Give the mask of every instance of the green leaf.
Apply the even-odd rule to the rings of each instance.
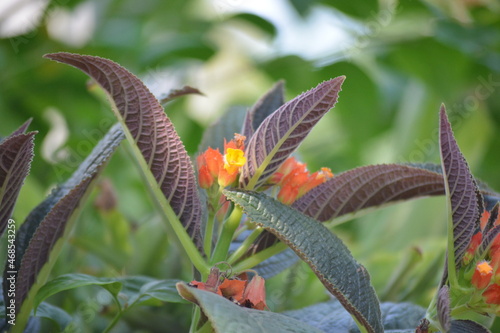
[[[242,20],[252,24],[271,36],[271,37],[275,37],[277,30],[275,26],[269,21],[259,16],[253,14],[247,13],[240,13],[233,16],[228,18],[228,19],[233,20]]]
[[[325,332],[337,333],[338,332],[357,332],[358,330],[355,322],[352,318],[343,308],[340,302],[334,299],[330,301],[316,304],[301,309],[283,312],[283,314],[304,322]],[[380,304],[385,333],[394,330],[400,330],[411,329],[411,333],[415,332],[415,328],[419,322],[425,315],[425,309],[419,306],[409,303],[394,303],[389,302]]]
[[[74,319],[65,311],[60,308],[45,302],[42,302],[38,307],[36,313],[36,317],[45,318],[50,320],[57,324],[60,332],[63,332],[66,326],[68,326]]]
[[[241,307],[226,299],[214,293],[187,286],[185,283],[178,283],[177,288],[180,294],[188,300],[198,304],[216,332],[224,333],[228,332],[263,333],[287,332],[296,333],[302,332],[307,333],[318,333],[322,331],[289,317],[280,314],[267,311],[263,311]]]
[[[245,154],[248,162],[241,168],[240,186],[249,189],[255,189],[262,185],[297,148],[321,118],[336,104],[339,92],[345,77],[341,76],[325,82],[293,99],[282,106],[266,118],[257,129],[246,146]]]
[[[448,273],[454,284],[455,282],[455,274],[454,270],[460,268],[462,258],[468,247],[472,236],[479,226],[480,215],[483,210],[482,198],[475,181],[470,172],[468,165],[459,148],[454,138],[452,130],[446,114],[444,105],[442,105],[440,111],[440,148],[442,167],[445,177],[445,186],[449,209],[450,214],[448,228],[449,233],[448,254]]]
[[[129,298],[128,302],[135,305],[144,303],[151,299],[155,299],[164,302],[168,302],[181,303],[185,302],[180,296],[176,288],[176,284],[179,280],[168,279],[170,280],[153,280],[147,283],[142,285],[138,293]]]
[[[113,109],[117,117],[124,126],[129,141],[138,148],[147,166],[170,206],[196,244],[201,248],[202,241],[201,230],[201,202],[198,194],[196,180],[191,161],[173,125],[156,98],[138,78],[119,65],[109,60],[97,57],[65,53],[45,54],[46,58],[68,64],[81,70],[94,79],[109,95],[114,105]]]
[[[29,120],[9,136],[0,142],[0,237],[6,228],[24,180],[28,174],[33,156],[34,140],[34,136],[37,132],[24,133],[31,121]]]
[[[38,292],[34,300],[34,304],[35,312],[37,308],[44,300],[53,295],[63,291],[91,285],[97,285],[102,287],[107,290],[116,297],[122,288],[123,283],[112,278],[96,277],[84,274],[65,274],[54,279],[45,284]]]
[[[262,193],[233,190],[234,191],[225,190],[224,194],[237,205],[241,206],[243,210],[252,221],[272,233],[294,250],[299,257],[307,263],[325,286],[342,304],[358,323],[369,332],[382,332],[381,314],[378,300],[374,290],[370,283],[370,278],[366,269],[355,260],[348,249],[339,238],[334,235],[320,222],[301,214],[295,210]]]

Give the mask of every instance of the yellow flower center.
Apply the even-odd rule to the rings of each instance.
[[[246,156],[245,158],[244,153],[242,150],[238,149],[227,148],[226,153],[224,156],[224,168],[227,172],[232,174],[233,173],[237,172],[241,166],[243,166],[246,162]]]
[[[493,269],[491,265],[488,262],[484,261],[478,264],[477,264],[476,268],[481,275],[484,275],[492,273]]]

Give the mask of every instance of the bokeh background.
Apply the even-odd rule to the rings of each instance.
[[[474,175],[488,183],[493,189],[500,190],[500,3],[495,0],[365,0],[361,1],[279,0],[141,0],[3,0],[0,4],[0,136],[7,135],[29,118],[34,118],[29,130],[37,130],[35,158],[13,216],[19,224],[55,185],[65,180],[114,122],[109,105],[79,71],[41,58],[44,53],[64,51],[101,56],[116,61],[143,79],[158,98],[187,84],[197,88],[205,94],[183,97],[166,105],[166,112],[175,125],[190,154],[196,153],[204,128],[233,108],[248,108],[278,80],[285,80],[287,100],[327,79],[341,75],[347,76],[338,104],[318,125],[301,147],[299,153],[313,172],[324,165],[336,173],[367,164],[400,162],[405,163],[439,162],[437,131],[439,105],[445,103],[458,141]],[[54,274],[81,272],[98,275],[115,274],[141,274],[159,277],[185,278],[176,267],[179,253],[164,234],[155,232],[161,226],[134,165],[122,147],[112,159],[103,176],[114,190],[120,222],[112,222],[90,203],[84,212],[76,234],[59,261]],[[356,258],[367,266],[381,299],[398,301],[407,300],[426,306],[440,273],[445,242],[446,208],[442,197],[422,199],[377,210],[334,229],[352,248]],[[306,268],[299,264],[268,282],[270,308],[278,311],[303,307],[327,298],[323,288]],[[73,313],[88,295],[82,292],[54,298],[53,302]],[[410,264],[400,286],[391,284],[391,276],[410,259]],[[96,316],[106,316],[96,309]]]

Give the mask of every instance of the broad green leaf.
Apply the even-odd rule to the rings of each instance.
[[[240,13],[228,18],[231,20],[242,20],[248,22],[252,24],[271,36],[271,37],[275,37],[277,30],[275,26],[269,21],[260,16],[248,13]]]
[[[451,323],[451,328],[449,332],[452,333],[492,333],[488,329],[476,322],[469,320],[453,320]]]
[[[454,138],[452,130],[443,104],[440,110],[440,130],[439,132],[442,167],[445,179],[445,187],[449,210],[450,214],[448,228],[449,233],[448,254],[448,265],[453,265],[448,267],[448,273],[450,277],[455,276],[451,271],[451,267],[458,269],[461,265],[461,260],[470,242],[471,238],[479,224],[480,215],[483,211],[482,198],[475,181],[470,172],[468,165],[459,148]]]
[[[178,283],[177,288],[180,294],[186,299],[199,305],[203,312],[207,317],[215,331],[219,333],[235,333],[239,332],[252,333],[265,333],[286,332],[297,333],[301,332],[308,333],[318,333],[322,331],[289,317],[280,314],[267,311],[263,311],[241,307],[226,299],[214,293],[187,286],[185,283]]]
[[[369,275],[365,268],[354,259],[348,249],[339,238],[334,235],[320,222],[301,214],[292,208],[284,205],[276,200],[267,196],[263,193],[240,191],[236,190],[232,191],[227,190],[223,193],[237,205],[242,207],[249,219],[273,234],[292,248],[299,257],[307,263],[325,286],[342,304],[358,323],[369,332],[382,332],[381,314],[377,297],[371,284]]]
[[[330,301],[316,304],[301,309],[283,312],[283,314],[304,322],[319,329],[324,332],[330,333],[347,332],[359,332],[355,322],[336,299]],[[389,302],[380,304],[384,328],[385,333],[394,330],[401,330],[410,329],[414,333],[419,322],[425,315],[425,309],[417,305],[409,303],[396,303]]]
[[[204,131],[201,143],[200,143],[198,151],[201,153],[205,151],[209,147],[214,149],[218,149],[223,152],[224,150],[224,138],[229,142],[233,138],[235,133],[241,133],[246,111],[244,107],[232,107],[220,117],[217,121],[212,124]]]
[[[154,299],[159,300],[163,302],[171,302],[180,303],[184,302],[177,291],[176,284],[179,280],[168,279],[170,280],[153,280],[147,283],[142,285],[138,293],[129,298],[128,302],[131,304],[137,304],[145,302],[150,299]]]
[[[37,308],[44,300],[53,295],[63,291],[91,285],[97,285],[103,287],[116,297],[122,288],[123,283],[116,279],[110,278],[96,277],[84,274],[65,274],[54,279],[46,283],[38,292],[34,300],[35,312]]]
[[[33,156],[34,136],[37,132],[24,133],[31,121],[29,120],[9,136],[0,142],[0,237],[7,226],[9,218],[10,218],[20,190],[23,184],[24,180],[28,174]]]
[[[45,302],[42,302],[38,307],[36,313],[36,317],[49,319],[55,323],[59,326],[59,332],[63,332],[66,326],[68,326],[74,319],[65,311],[60,308]]]
[[[85,196],[89,193],[93,181],[105,163],[123,139],[123,133],[117,123],[96,146],[90,154],[66,182],[58,187],[39,205],[30,213],[16,235],[16,260],[14,266],[7,262],[4,274],[4,290],[6,290],[6,278],[13,275],[16,279],[16,309],[18,313],[16,326],[12,330],[21,332],[30,313],[33,299],[37,291],[45,282],[66,238],[71,230],[74,221]]]
[[[370,23],[372,20],[377,19],[376,17],[379,7],[379,2],[375,0],[369,0],[361,2],[351,1],[334,1],[320,0],[318,2],[324,5],[330,6],[337,10],[341,11],[348,15],[359,18],[363,18],[368,19]],[[378,15],[389,15],[383,12]]]
[[[257,101],[247,113],[243,127],[243,134],[249,139],[264,120],[271,114],[284,104],[284,85],[283,81],[279,81],[263,96]]]
[[[241,168],[240,185],[247,189],[255,189],[262,185],[296,149],[309,133],[317,122],[335,105],[345,77],[341,76],[320,84],[316,87],[304,93],[283,105],[264,120],[256,130],[246,146],[245,154],[248,162]]]
[[[46,54],[44,57],[73,66],[81,70],[94,79],[108,94],[113,103],[115,114],[125,128],[126,135],[131,143],[137,147],[152,175],[172,209],[195,242],[201,247],[201,202],[199,198],[195,176],[190,159],[173,125],[156,98],[138,78],[119,65],[109,60],[97,57],[65,53]]]
[[[372,165],[358,168],[336,175],[324,183],[314,188],[299,199],[293,204],[294,208],[309,216],[321,221],[327,221],[336,217],[370,207],[382,205],[391,202],[411,199],[424,196],[435,195],[440,195],[444,193],[444,187],[443,176],[437,173],[404,165],[392,164],[385,165]]]

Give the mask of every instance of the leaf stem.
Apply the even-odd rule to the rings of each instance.
[[[110,332],[110,331],[117,323],[121,317],[123,313],[121,305],[119,301],[116,296],[112,294],[113,299],[117,305],[118,311],[116,315],[115,315],[113,319],[103,332],[104,333]]]
[[[246,253],[248,249],[262,232],[264,229],[257,227],[242,243],[235,252],[232,253],[227,260],[231,265],[239,259]]]
[[[226,259],[233,236],[236,230],[240,224],[241,218],[243,213],[241,208],[235,206],[231,214],[227,220],[223,224],[221,234],[218,240],[211,259],[211,264],[217,263]]]
[[[254,267],[265,260],[285,250],[288,246],[281,242],[276,244],[264,250],[263,250],[252,256],[243,260],[237,264],[233,266],[233,272],[240,272]]]

